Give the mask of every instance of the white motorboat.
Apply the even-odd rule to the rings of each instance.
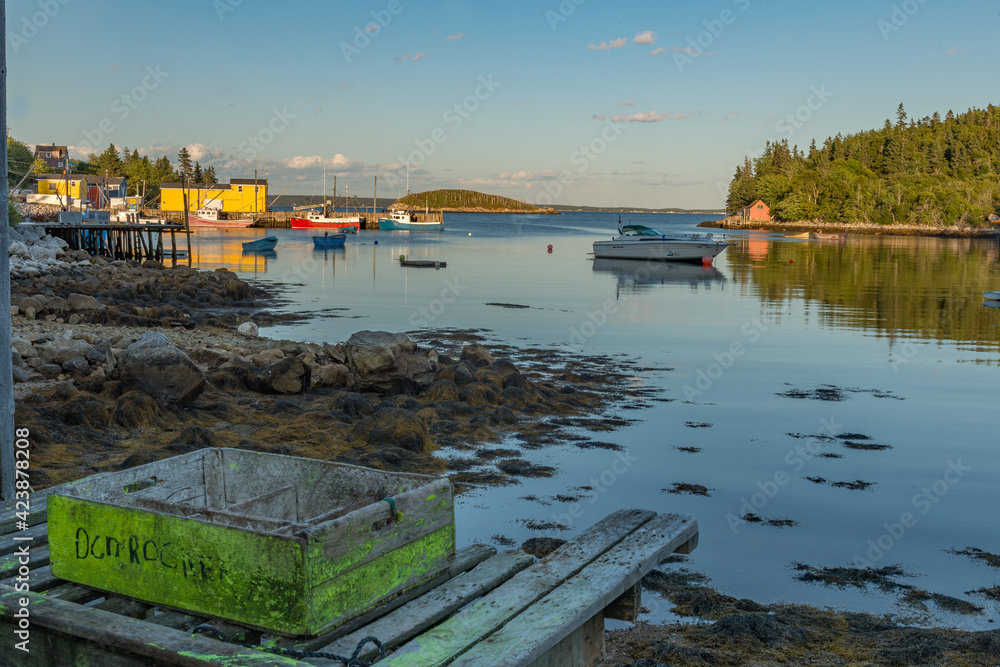
[[[610,240],[593,242],[594,258],[651,260],[658,261],[701,261],[713,259],[728,247],[728,241],[715,239],[711,233],[701,234],[663,234],[654,229],[640,225],[631,225],[619,226],[620,236]]]
[[[991,301],[1000,301],[1000,291],[990,291],[983,293],[984,299]]]

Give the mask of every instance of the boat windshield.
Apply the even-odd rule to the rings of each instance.
[[[654,229],[639,225],[630,225],[622,227],[622,236],[661,236],[662,234],[658,231]]]

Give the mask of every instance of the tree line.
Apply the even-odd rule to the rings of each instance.
[[[767,142],[763,154],[738,166],[728,191],[727,214],[731,214],[759,199],[770,205],[772,217],[780,221],[818,220],[822,221],[945,226],[984,223],[990,214],[1000,214],[1000,107],[990,105],[985,109],[971,109],[958,116],[949,110],[943,120],[938,112],[922,119],[909,119],[902,103],[897,110],[895,123],[887,119],[881,129],[828,138],[820,148],[814,140],[806,153],[786,141]]]
[[[183,147],[179,150],[176,169],[165,154],[154,160],[146,156],[140,156],[136,149],[130,150],[126,145],[121,152],[112,143],[100,155],[90,154],[86,160],[77,162],[73,173],[90,175],[126,177],[129,195],[145,195],[147,203],[158,199],[161,182],[180,182],[182,173],[187,183],[210,185],[218,182],[214,165],[203,169],[198,161],[192,161],[188,150]],[[8,185],[13,188],[32,167],[34,174],[61,173],[61,170],[52,168],[42,158],[35,158],[33,153],[24,143],[8,137]],[[34,180],[30,177],[24,181],[27,186],[33,186]]]

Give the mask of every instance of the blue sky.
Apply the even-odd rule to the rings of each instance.
[[[1000,2],[881,1],[817,3],[718,0],[710,2],[563,0],[488,3],[399,0],[264,3],[259,0],[180,0],[166,4],[109,0],[7,0],[8,118],[12,136],[29,143],[69,144],[73,158],[104,150],[109,143],[174,160],[181,145],[205,166],[214,164],[221,180],[267,174],[273,193],[320,194],[324,169],[338,176],[338,190],[370,196],[377,175],[380,197],[404,194],[408,157],[412,192],[450,186],[484,191],[533,202],[609,206],[719,208],[735,166],[770,140],[785,138],[803,148],[830,135],[880,127],[901,101],[913,117],[1000,103]]]

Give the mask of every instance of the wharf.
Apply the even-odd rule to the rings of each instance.
[[[317,638],[281,638],[220,620],[155,606],[56,578],[50,570],[46,506],[52,489],[30,494],[30,512],[11,503],[0,507],[0,627],[11,643],[3,664],[45,667],[56,664],[83,664],[116,667],[154,664],[163,665],[333,666],[340,663],[326,657],[277,655],[192,632],[206,623],[215,632],[241,643],[349,656],[364,637],[375,636],[392,652],[380,665],[529,665],[537,667],[571,664],[586,667],[604,662],[604,618],[635,621],[641,605],[641,578],[673,553],[689,553],[697,546],[698,528],[692,516],[623,509],[604,518],[541,560],[517,550],[498,553],[490,546],[472,545],[459,550],[451,567],[434,580],[417,587]],[[14,649],[25,612],[30,653]],[[377,656],[375,646],[369,642],[358,657],[369,661]]]
[[[161,261],[166,257],[176,258],[186,252],[177,246],[177,233],[187,236],[187,253],[190,254],[190,239],[183,224],[76,224],[40,223],[47,233],[65,241],[72,250],[84,250],[93,255],[100,255],[115,260],[130,260],[143,261],[149,259]],[[169,250],[165,245],[165,240],[169,236]]]

